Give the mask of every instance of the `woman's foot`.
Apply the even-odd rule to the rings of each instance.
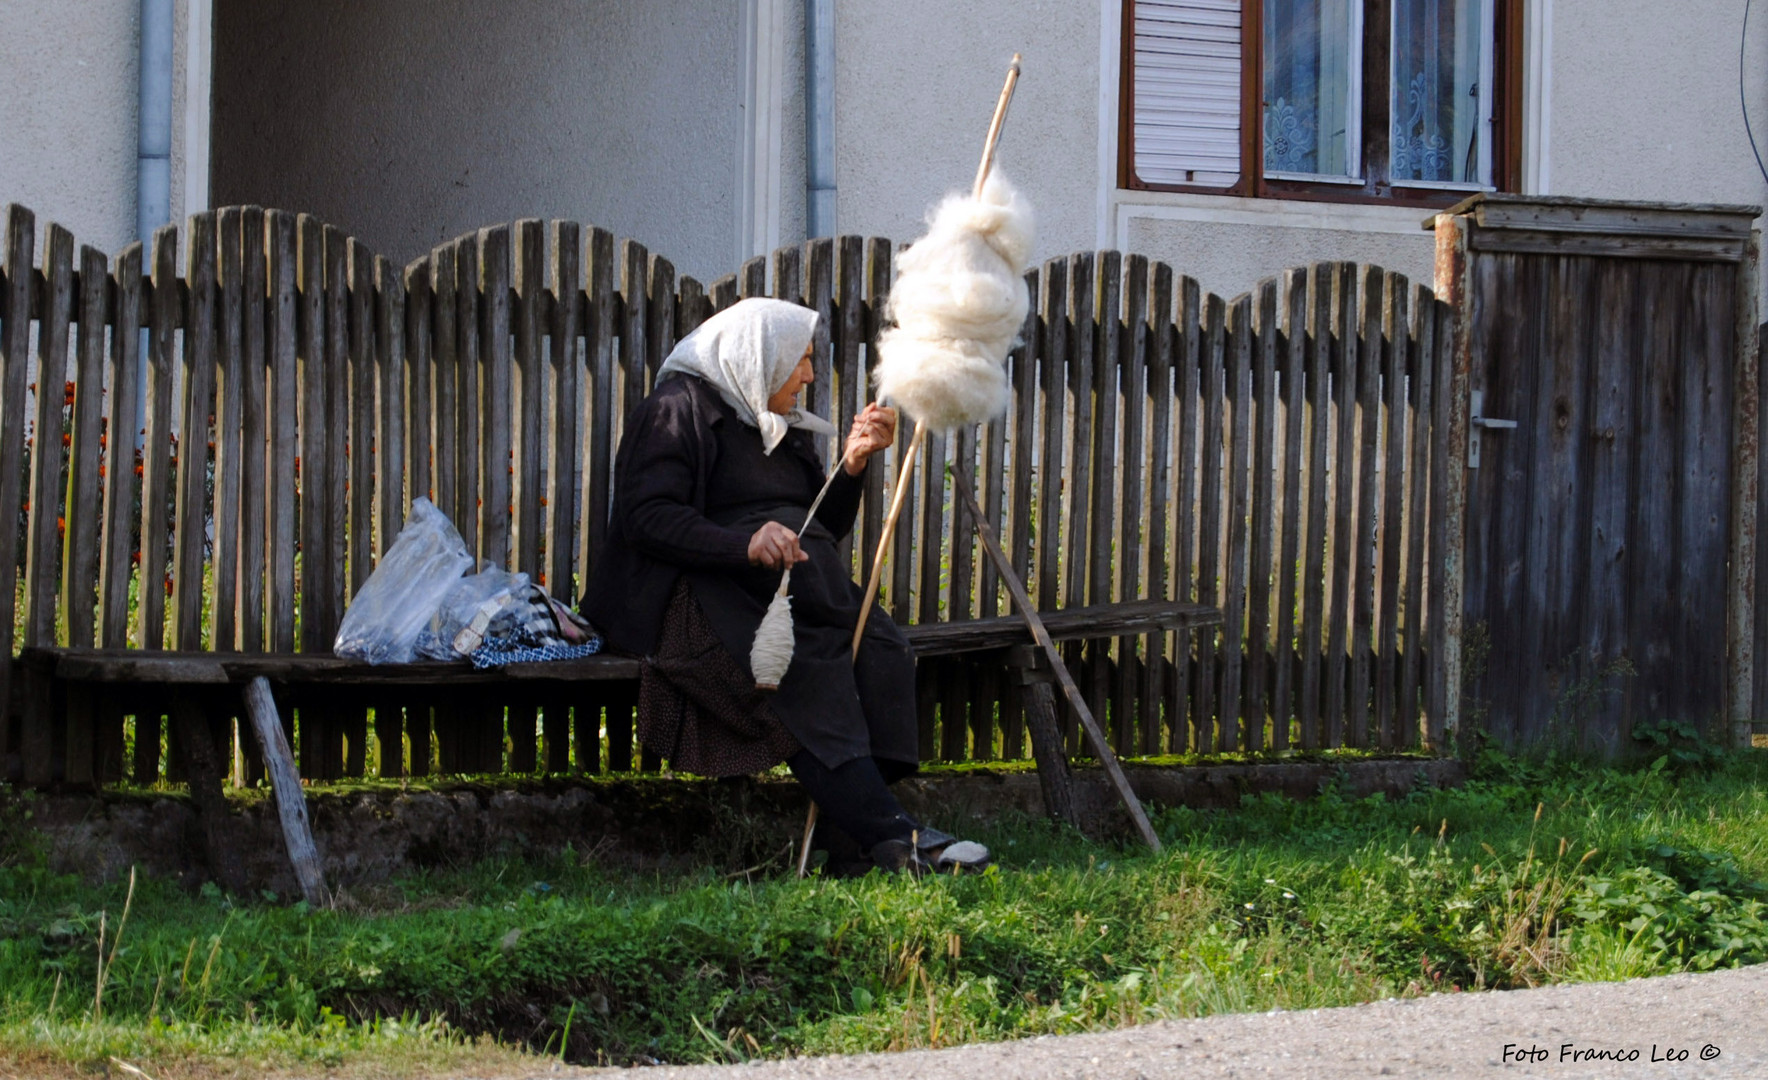
[[[924,827],[914,832],[912,841],[890,840],[874,845],[870,852],[873,865],[888,872],[906,870],[916,876],[930,872],[979,872],[991,863],[991,854],[985,846],[972,841],[960,841],[939,830]]]

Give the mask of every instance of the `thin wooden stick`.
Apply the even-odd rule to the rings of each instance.
[[[982,158],[973,188],[973,197],[980,199],[987,176],[991,168],[995,150],[1016,85],[1020,72],[1021,55],[1015,52],[988,131]]]
[[[807,875],[813,837],[819,811],[816,802],[810,801],[797,866],[797,877],[802,878]]]
[[[1114,754],[1071,676],[1065,663],[1031,601],[1024,584],[1003,552],[993,531],[960,471],[951,469],[954,489],[963,499],[986,549],[1007,586],[1017,608],[1037,642],[1044,650],[1071,706],[1080,720],[1097,756],[1143,839],[1154,852],[1161,852],[1162,846]]]
[[[925,422],[917,422],[913,436],[900,465],[891,506],[885,522],[861,606],[852,642],[852,655],[856,659],[871,607],[879,588],[884,563],[914,470],[916,458],[925,438],[926,428]]]

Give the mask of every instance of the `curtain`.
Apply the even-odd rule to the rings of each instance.
[[[1479,144],[1481,46],[1485,0],[1393,0],[1391,176],[1396,180],[1467,183],[1484,183]]]
[[[1359,103],[1360,53],[1358,0],[1264,0],[1264,105],[1263,156],[1265,173],[1352,177],[1356,170],[1359,124],[1354,112]]]

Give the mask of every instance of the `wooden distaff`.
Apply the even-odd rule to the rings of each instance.
[[[886,517],[862,602],[852,641],[852,655],[856,658],[872,604],[879,588],[884,563],[914,470],[916,459],[926,436],[926,422],[917,420],[912,437],[898,468],[895,491]],[[1016,52],[1013,57],[989,127],[981,160],[973,187],[973,198],[980,200],[1020,72],[1021,56]]]

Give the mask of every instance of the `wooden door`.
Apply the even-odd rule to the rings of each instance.
[[[1641,208],[1584,203],[1487,199],[1463,216],[1463,355],[1467,410],[1461,720],[1510,748],[1621,751],[1637,723],[1671,719],[1698,723],[1718,737],[1726,719],[1747,718],[1749,634],[1735,632],[1753,579],[1753,545],[1742,545],[1741,527],[1754,528],[1755,424],[1753,334],[1746,354],[1738,325],[1753,316],[1754,278],[1749,220],[1754,209]]]

